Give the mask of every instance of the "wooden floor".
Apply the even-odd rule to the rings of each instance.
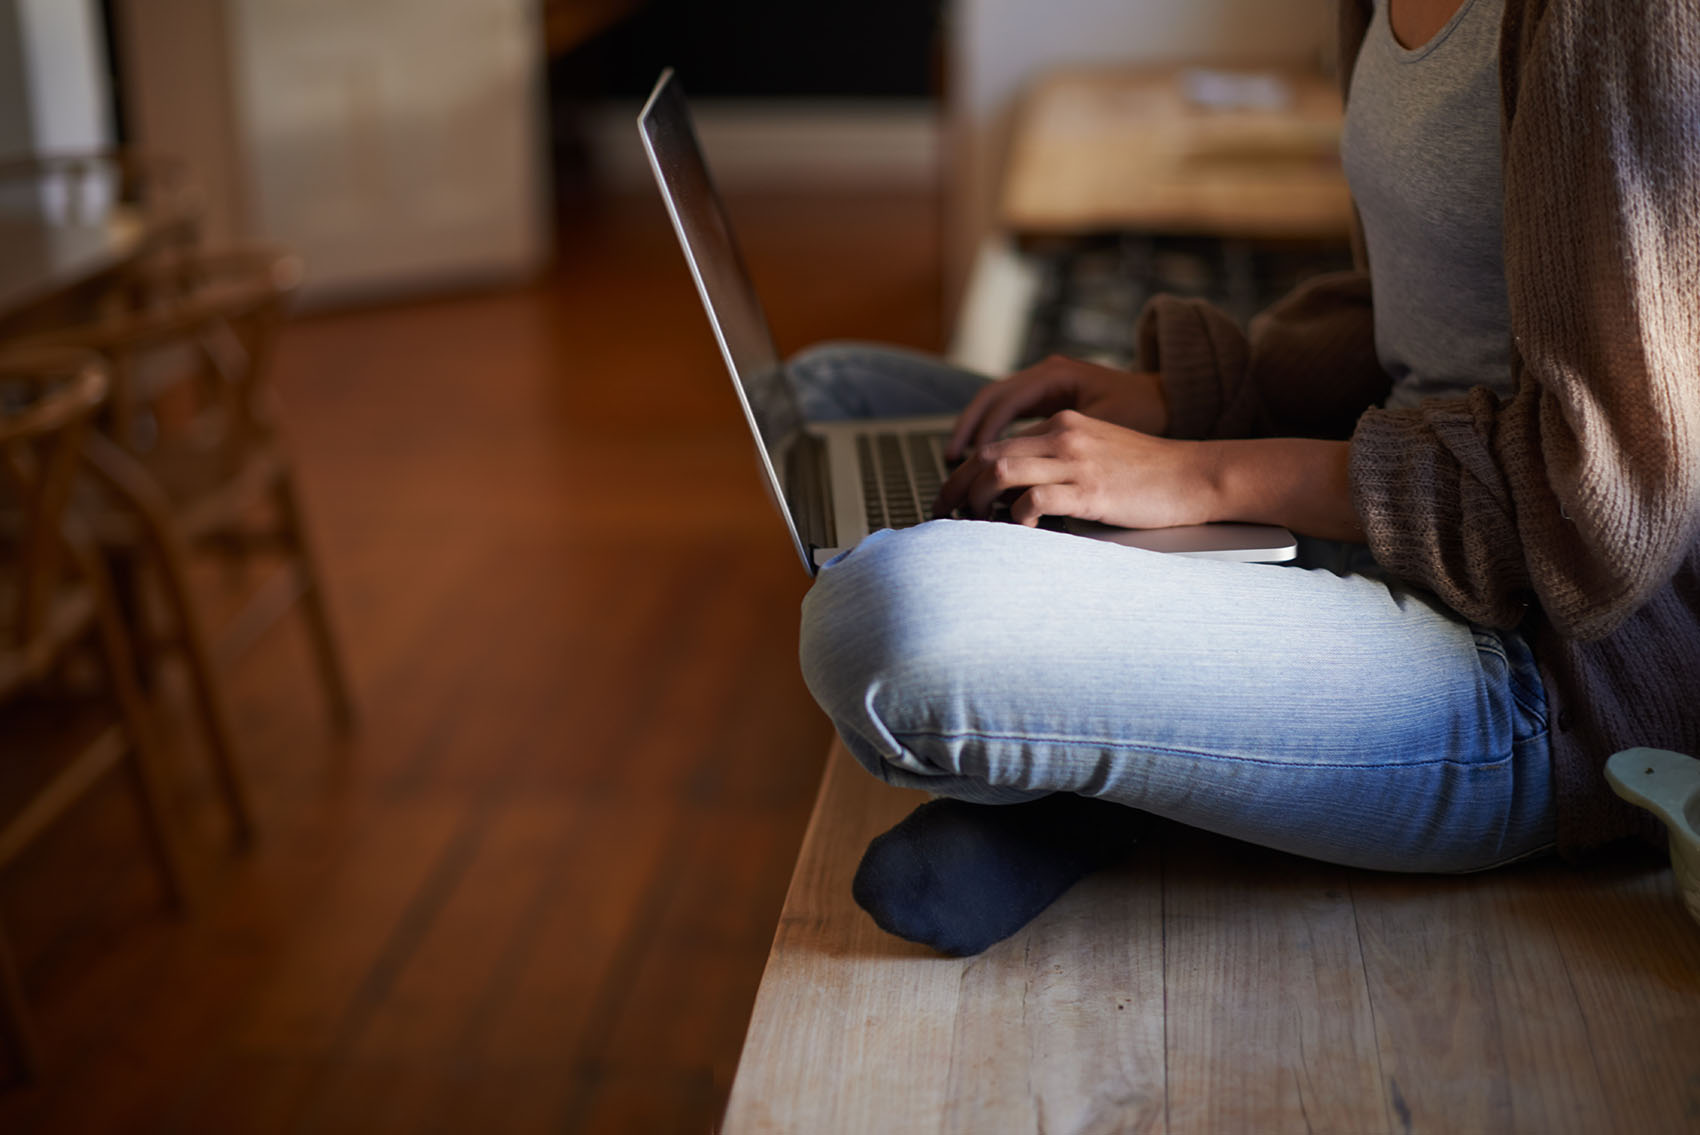
[[[1410,877],[1347,870],[1161,825],[1123,865],[1084,881],[1021,932],[972,959],[947,959],[882,934],[849,899],[851,874],[865,844],[925,797],[878,783],[836,746],[764,976],[724,1128],[726,1135],[917,1133],[1295,1132],[1580,1135],[1700,1131],[1700,932],[1679,903],[1668,867],[1650,858],[1580,873],[1550,860],[1462,878]]]
[[[234,675],[233,694],[264,831],[247,857],[230,852],[193,734],[178,723],[172,765],[200,902],[179,922],[163,912],[126,799],[114,786],[80,807],[0,878],[0,911],[12,932],[44,1038],[46,1070],[38,1086],[0,1088],[0,1132],[708,1131],[720,1114],[831,732],[806,695],[795,667],[795,609],[807,582],[766,499],[716,351],[659,203],[648,197],[582,206],[563,225],[561,270],[535,289],[302,320],[286,334],[277,371],[364,716],[357,739],[333,744],[296,626],[275,631]],[[935,347],[940,337],[933,200],[866,197],[734,201],[781,348],[846,334]]]

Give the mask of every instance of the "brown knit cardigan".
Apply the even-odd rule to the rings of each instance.
[[[1573,856],[1630,834],[1653,835],[1651,820],[1610,795],[1600,770],[1612,751],[1639,744],[1700,754],[1700,0],[1506,0],[1500,58],[1504,151],[1504,242],[1515,392],[1507,402],[1484,388],[1401,411],[1374,408],[1391,389],[1375,353],[1369,276],[1355,271],[1312,281],[1253,322],[1248,340],[1224,315],[1199,302],[1159,296],[1141,316],[1141,364],[1161,373],[1170,402],[1173,435],[1184,437],[1302,436],[1351,439],[1351,498],[1377,562],[1393,576],[1422,585],[1474,623],[1521,631],[1534,648],[1546,686],[1561,850]],[[1370,0],[1341,0],[1342,75],[1348,78],[1370,16]]]

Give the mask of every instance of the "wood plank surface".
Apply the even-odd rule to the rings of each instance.
[[[1160,874],[1149,869],[1158,851],[1148,847],[1132,864],[1086,880],[1041,919],[965,966],[960,980],[942,1129],[965,1134],[988,1131],[1148,1132],[1164,1130],[1164,935],[1146,930],[1164,924]]]
[[[1609,1117],[1609,1129],[1622,1132],[1700,1130],[1700,932],[1683,910],[1671,871],[1662,865],[1605,869],[1585,888],[1557,871],[1540,879],[1538,908],[1561,944],[1565,973],[1585,1024],[1589,1052],[1605,1099],[1598,1111]]]
[[[944,1109],[957,994],[967,962],[945,959],[887,936],[846,902],[853,872],[866,839],[894,823],[926,796],[879,786],[835,745],[780,919],[732,1093],[725,1131],[903,1130],[906,1124],[937,1123]]]
[[[944,959],[883,936],[849,899],[849,878],[867,840],[897,820],[922,797],[880,785],[835,744],[764,976],[726,1115],[725,1132],[1341,1132],[1670,1132],[1700,1129],[1700,931],[1684,915],[1667,868],[1648,861],[1582,872],[1550,860],[1459,878],[1384,875],[1328,866],[1161,823],[1130,861],[1080,884],[1023,932],[974,959]]]
[[[726,1132],[1162,1130],[1162,898],[1155,874],[1135,870],[1111,873],[1077,888],[1035,924],[973,959],[948,959],[885,935],[849,901],[850,879],[868,839],[893,824],[926,796],[882,785],[857,766],[835,743],[757,1000],[726,1119]]]
[[[1341,869],[1171,827],[1166,833],[1162,870],[1165,904],[1161,930],[1168,961],[1166,976],[1168,1108],[1171,1129],[1178,1132],[1377,1131],[1388,1121],[1380,1096],[1371,1007],[1346,875]]]

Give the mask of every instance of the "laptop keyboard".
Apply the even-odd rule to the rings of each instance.
[[[869,530],[906,528],[931,518],[933,506],[947,472],[942,450],[950,437],[947,433],[878,431],[859,435],[855,440]]]

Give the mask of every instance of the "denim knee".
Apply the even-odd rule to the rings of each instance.
[[[994,771],[980,759],[984,747],[961,742],[974,732],[973,702],[988,682],[1010,667],[971,570],[993,545],[1027,530],[978,522],[942,520],[896,532],[878,531],[822,571],[804,603],[800,651],[803,675],[814,697],[831,719],[848,752],[870,773],[889,783],[983,803],[1016,803],[1046,793],[1018,785],[1021,757]]]
[[[884,349],[881,345],[871,342],[852,340],[831,340],[810,345],[789,358],[785,365],[793,371],[806,371],[863,361],[871,354],[877,353]]]
[[[806,420],[817,421],[957,413],[970,401],[987,380],[982,376],[953,367],[936,357],[905,348],[853,341],[834,341],[810,347],[789,360],[786,368]]]
[[[884,531],[874,533],[820,571],[802,606],[800,660],[803,676],[812,694],[834,721],[856,716],[865,706],[867,695],[886,683],[899,658],[907,653],[903,643],[905,595],[913,573],[906,565],[905,533]]]
[[[839,385],[847,374],[852,377],[871,368],[877,369],[890,350],[876,344],[851,340],[834,340],[811,345],[789,358],[785,365],[794,382],[805,391],[818,387]]]
[[[908,530],[876,532],[821,571],[803,604],[800,647],[801,670],[811,692],[848,742],[853,736],[877,747],[889,760],[903,748],[891,733],[892,727],[915,727],[934,712],[948,689],[961,680],[952,663],[953,607],[966,606],[949,567],[951,522],[936,522]],[[894,723],[894,714],[909,720]]]

